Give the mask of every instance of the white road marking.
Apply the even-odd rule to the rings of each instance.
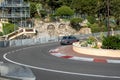
[[[81,61],[86,61],[93,62],[93,58],[87,58],[74,56],[75,57],[69,58],[69,59]]]
[[[50,53],[53,55],[57,57],[67,56],[65,54],[57,53]]]
[[[62,71],[58,70],[50,69],[39,67],[37,67],[29,65],[16,62],[11,60],[7,58],[7,55],[13,53],[11,52],[7,52],[9,53],[5,53],[3,56],[4,59],[12,63],[19,65],[28,67],[41,70],[54,72],[67,74],[76,75],[85,76],[92,77],[96,77],[109,78],[113,78],[111,79],[116,78],[120,79],[120,76],[112,76],[100,75],[92,74],[78,73],[74,72]],[[27,49],[29,48],[25,48],[23,49]],[[14,50],[13,52],[15,52]],[[31,47],[30,46],[30,48],[31,48]],[[18,49],[18,51],[19,51],[19,50]]]
[[[107,62],[110,63],[120,63],[120,60],[109,60],[108,58]]]

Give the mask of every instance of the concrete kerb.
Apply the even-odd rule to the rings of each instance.
[[[59,48],[55,48],[57,49],[53,49],[49,51],[50,54],[57,57],[69,59],[73,60],[82,61],[95,62],[108,63],[113,63],[120,64],[120,60],[108,59],[102,59],[98,58],[84,57],[72,56],[64,54],[65,53],[60,53],[59,50]]]
[[[109,49],[111,50],[103,49],[98,49],[88,48],[84,47],[84,48],[77,44],[78,43],[73,43],[73,50],[76,52],[85,54],[89,55],[98,56],[107,57],[111,57],[115,58],[120,57],[120,50],[113,50]],[[94,62],[101,62],[114,63],[120,63],[120,60],[108,59],[107,58],[105,59],[94,58]]]
[[[96,56],[109,57],[115,58],[119,58],[120,60],[120,50],[106,49],[100,49],[102,48],[98,49],[89,47],[81,47],[78,42],[73,43],[73,44],[72,48],[73,46],[73,51],[77,52],[81,54],[82,53],[83,54]]]

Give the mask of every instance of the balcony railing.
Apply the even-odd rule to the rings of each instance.
[[[0,14],[0,18],[17,18],[26,17],[30,17],[29,13],[25,13],[27,14]]]
[[[0,3],[0,7],[29,7],[30,5],[30,3],[26,3],[14,4],[4,3]]]

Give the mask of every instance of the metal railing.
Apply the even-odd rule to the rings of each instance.
[[[9,41],[9,46],[19,46],[32,45],[45,43],[56,42],[58,42],[58,37],[42,37],[42,38],[28,39],[27,39],[13,40]]]
[[[30,3],[0,3],[0,7],[29,7],[30,5]]]
[[[5,14],[0,14],[0,18],[19,18],[26,17],[30,17],[29,13],[21,13],[23,14],[20,13],[16,14],[18,13],[14,14],[10,14],[4,13]]]
[[[19,36],[25,34],[35,34],[36,32],[36,30],[31,28],[22,28],[20,29],[15,31],[5,36],[8,36],[6,38],[9,40],[14,39]]]

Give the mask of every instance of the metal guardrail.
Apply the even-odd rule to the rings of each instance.
[[[53,37],[48,36],[44,37],[31,39],[22,39],[14,40],[4,41],[0,41],[0,47],[5,47],[9,46],[10,47],[15,46],[19,46],[32,45],[46,43],[54,42],[58,42],[62,37],[57,37],[59,36]],[[90,36],[100,37],[101,33],[102,34],[105,36],[107,36],[107,32],[100,32],[100,33],[86,34],[82,35],[84,34],[76,35],[75,36],[79,39],[85,39],[89,37]],[[113,33],[117,34],[120,34],[120,31],[116,31]]]
[[[46,43],[53,42],[57,42],[58,41],[58,37],[42,37],[42,38],[28,39],[27,39],[13,40],[9,41],[9,46],[19,46],[32,45]]]

